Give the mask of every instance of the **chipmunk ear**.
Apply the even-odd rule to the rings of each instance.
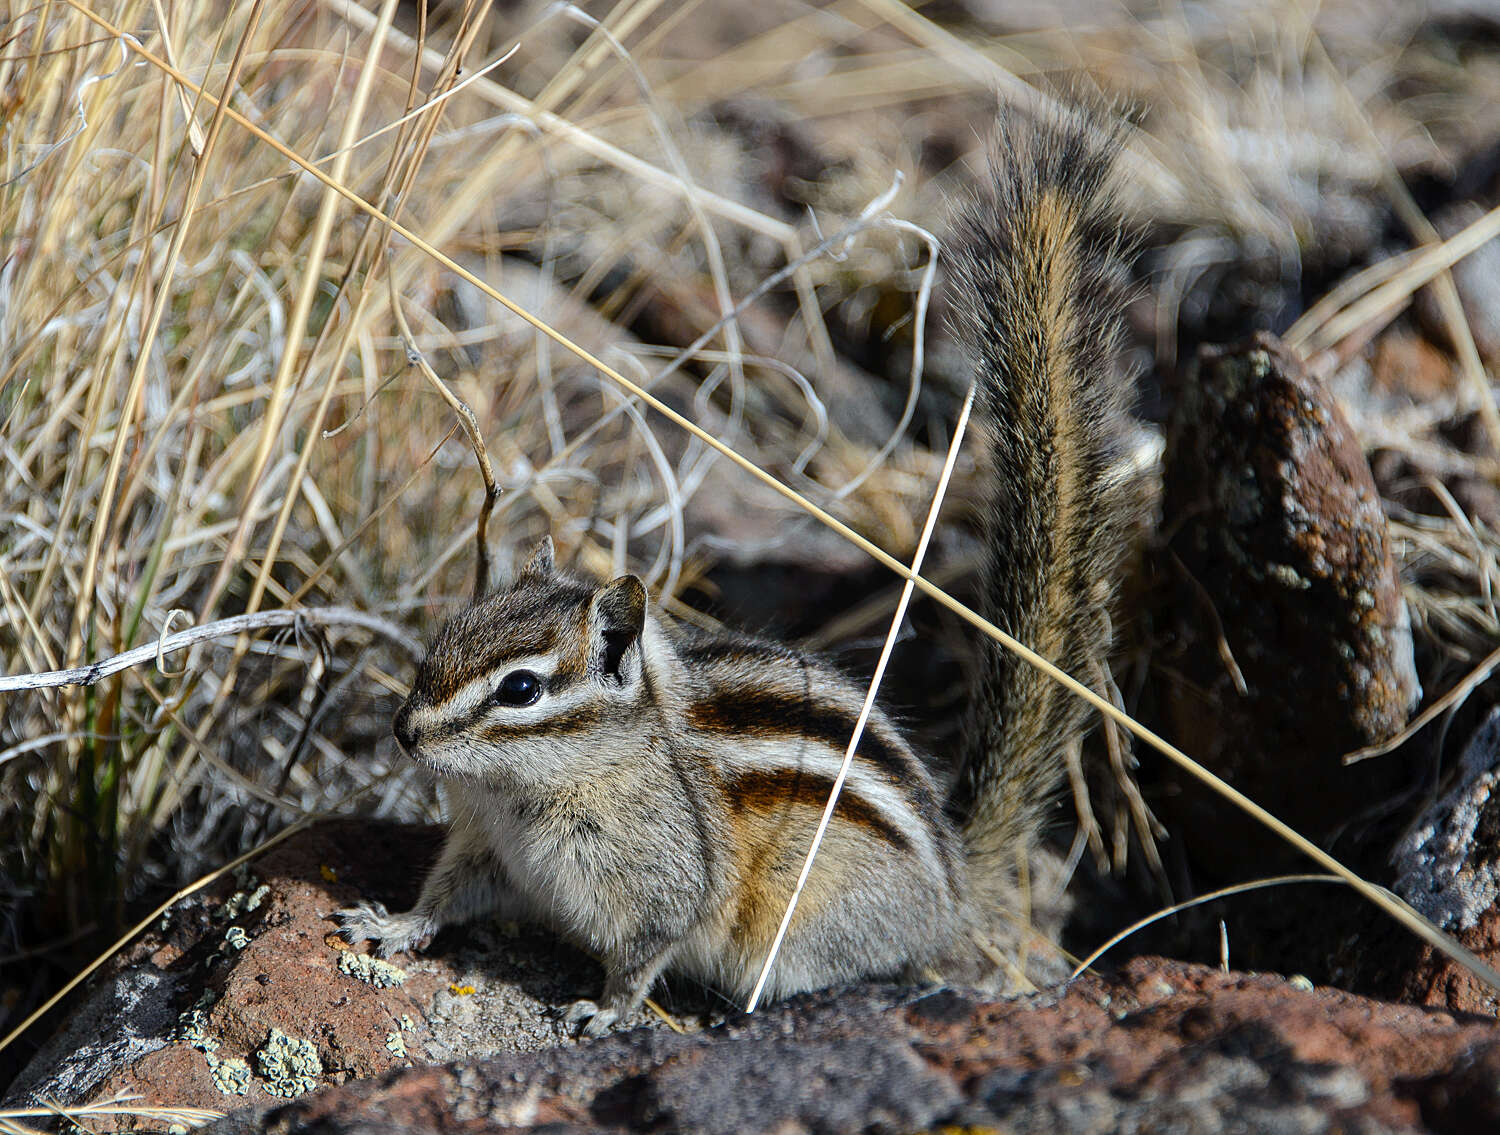
[[[554,544],[550,533],[537,545],[531,556],[521,570],[520,575],[547,579],[555,574]]]
[[[615,679],[622,684],[629,679],[636,668],[639,651],[631,652],[639,641],[644,626],[647,596],[644,586],[637,576],[627,575],[618,578],[596,593],[592,601],[590,616],[592,647],[591,664],[601,673]]]

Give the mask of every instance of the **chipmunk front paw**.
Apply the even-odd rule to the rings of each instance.
[[[339,935],[351,944],[363,939],[374,943],[376,955],[385,959],[395,953],[423,949],[430,942],[435,929],[427,919],[414,912],[391,915],[382,903],[374,902],[362,902],[356,906],[339,910],[334,915],[340,924]]]
[[[590,1038],[599,1038],[610,1034],[620,1017],[616,1010],[600,1006],[595,1002],[584,998],[572,1003],[563,1015],[564,1023],[571,1027],[582,1026],[579,1030],[579,1036]]]

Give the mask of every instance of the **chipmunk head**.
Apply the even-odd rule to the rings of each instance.
[[[418,671],[409,698],[394,718],[393,731],[403,750],[416,761],[446,776],[532,780],[578,777],[593,763],[608,763],[613,747],[609,740],[626,734],[650,708],[650,687],[643,674],[643,640],[647,619],[646,591],[639,578],[627,574],[599,587],[557,572],[550,536],[542,542],[510,587],[487,598],[451,619],[438,633]]]

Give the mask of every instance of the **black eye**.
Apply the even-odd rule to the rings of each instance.
[[[541,679],[535,673],[525,670],[517,670],[506,675],[492,696],[492,701],[497,704],[512,706],[527,706],[537,701],[542,691]]]

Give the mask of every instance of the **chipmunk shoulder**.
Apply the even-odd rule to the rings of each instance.
[[[372,902],[338,913],[346,938],[371,940],[382,955],[421,946],[441,927],[492,912],[543,923],[603,960],[603,996],[576,1004],[568,1015],[595,1036],[636,1008],[665,969],[684,974],[739,999],[748,994],[765,960],[855,725],[865,689],[815,657],[745,636],[687,633],[663,619],[634,575],[601,584],[558,571],[548,538],[507,588],[454,617],[437,634],[393,726],[403,751],[451,785],[448,839],[412,910],[394,915]],[[1109,648],[1109,605],[1128,512],[1111,470],[1125,419],[1128,382],[1117,366],[1123,302],[1118,223],[1111,196],[1115,135],[1081,114],[1001,121],[989,185],[961,208],[952,274],[957,328],[972,356],[990,489],[982,520],[988,555],[982,581],[985,616],[1065,669],[1089,679]],[[874,711],[765,992],[774,997],[868,976],[969,975],[980,970],[986,929],[1006,913],[1083,720],[1082,705],[1057,684],[989,643],[953,791],[945,794],[893,722]]]

